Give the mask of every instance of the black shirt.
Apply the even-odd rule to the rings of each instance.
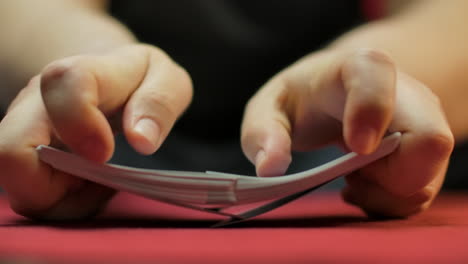
[[[244,107],[247,101],[263,83],[279,71],[301,57],[322,47],[342,33],[364,21],[364,1],[352,0],[171,0],[164,1],[149,0],[112,0],[110,8],[110,13],[125,24],[141,41],[155,45],[163,49],[189,72],[193,80],[195,95],[192,105],[178,123],[165,144],[153,158],[137,158],[128,154],[132,149],[126,145],[126,151],[120,152],[114,158],[119,163],[143,167],[192,170],[200,170],[209,169],[240,173],[253,173],[253,168],[247,161],[240,150],[239,142],[239,129]],[[465,162],[468,156],[468,143],[458,147],[452,157],[445,186],[453,188],[462,188],[468,186],[468,177],[460,177],[468,173],[468,167]],[[314,156],[295,157],[296,170],[308,169],[328,159],[322,153]],[[335,151],[331,156],[338,155]],[[302,158],[303,162],[296,162]]]
[[[111,14],[127,25],[140,41],[156,45],[165,51],[191,74],[194,85],[194,99],[189,109],[179,121],[174,130],[178,133],[214,142],[228,138],[238,137],[243,110],[247,101],[261,85],[276,73],[301,57],[323,46],[343,32],[363,21],[360,2],[356,0],[230,0],[174,0],[166,1],[144,0],[113,0],[111,4]]]

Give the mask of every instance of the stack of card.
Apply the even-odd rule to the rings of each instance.
[[[37,150],[41,160],[49,164],[54,168],[85,179],[120,190],[126,191],[165,202],[197,209],[215,208],[224,208],[235,205],[251,203],[262,201],[268,201],[293,195],[315,187],[358,169],[393,152],[398,146],[401,134],[397,132],[385,138],[374,153],[367,155],[359,155],[352,152],[318,167],[302,172],[283,176],[264,178],[214,172],[197,172],[141,169],[109,164],[100,164],[91,162],[73,154],[46,146],[39,146]]]

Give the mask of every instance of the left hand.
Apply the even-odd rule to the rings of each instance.
[[[242,128],[242,145],[245,155],[255,164],[258,176],[275,176],[284,174],[291,160],[291,151],[307,151],[327,144],[338,143],[350,150],[362,154],[368,154],[374,151],[387,131],[392,132],[402,132],[401,143],[397,150],[390,155],[363,168],[347,177],[347,186],[343,191],[343,196],[346,201],[356,205],[369,213],[395,217],[403,217],[422,211],[428,207],[441,187],[454,143],[453,137],[438,99],[426,86],[397,69],[388,56],[377,50],[360,50],[352,52],[338,52],[334,50],[325,50],[305,57],[275,76],[263,86],[249,102],[246,108]]]

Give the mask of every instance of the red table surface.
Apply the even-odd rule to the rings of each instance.
[[[250,221],[228,228],[209,228],[219,217],[209,214],[176,207],[121,192],[113,199],[104,213],[97,218],[78,223],[48,225],[28,220],[15,214],[10,210],[5,197],[0,197],[0,263],[18,260],[34,263],[49,263],[246,263],[468,263],[468,194],[442,194],[428,211],[405,220],[369,221],[359,209],[342,203],[338,193],[317,192]]]

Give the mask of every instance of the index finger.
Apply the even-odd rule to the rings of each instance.
[[[101,56],[80,56],[64,59],[47,66],[43,72],[41,80],[42,97],[49,116],[60,139],[73,151],[89,159],[101,162],[108,160],[112,155],[114,147],[113,134],[107,118],[121,111],[126,102],[143,81],[147,73],[150,60],[150,49],[142,44],[122,48]],[[167,58],[161,55],[161,60]]]

